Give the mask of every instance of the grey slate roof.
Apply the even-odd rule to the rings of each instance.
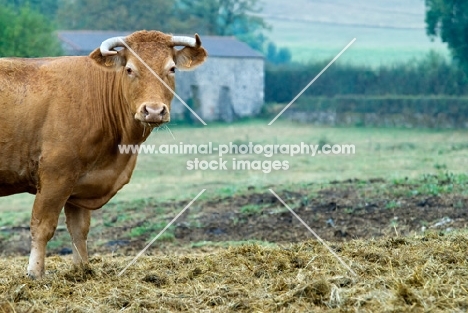
[[[208,52],[209,56],[224,57],[242,57],[259,58],[263,58],[262,54],[254,50],[246,44],[240,41],[233,37],[207,36],[201,36],[202,41],[203,45]]]
[[[58,36],[66,53],[72,55],[87,55],[101,44],[105,40],[111,37],[120,36],[126,36],[132,32],[118,31],[93,31],[79,30],[77,31],[58,31]],[[263,58],[263,55],[249,47],[247,44],[239,41],[233,37],[207,36],[201,36],[203,45],[208,52],[209,56],[216,57],[253,58]]]

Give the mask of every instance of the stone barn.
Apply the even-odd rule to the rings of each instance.
[[[250,117],[259,113],[264,101],[264,59],[262,55],[245,44],[232,37],[202,36],[203,46],[207,49],[209,56],[206,62],[194,72],[176,72],[176,92],[204,121],[212,121],[216,120],[231,121],[240,117]],[[106,39],[115,36],[126,36],[131,32],[102,31],[59,31],[58,36],[67,55],[87,55]],[[195,119],[178,99],[174,98],[172,105],[172,119],[190,118]]]

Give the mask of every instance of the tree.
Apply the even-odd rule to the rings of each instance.
[[[281,48],[278,50],[276,45],[272,42],[269,42],[267,46],[266,57],[269,62],[273,64],[283,64],[288,63],[292,60],[292,55],[289,49],[287,48]]]
[[[45,16],[50,20],[55,20],[60,0],[0,0],[0,2],[5,4],[18,11],[23,7],[27,6],[31,9]]]
[[[61,54],[61,47],[57,37],[54,32],[55,30],[51,22],[48,21],[46,17],[26,6],[18,10],[5,6],[0,6],[0,56],[32,57],[51,56],[56,56]]]
[[[58,1],[57,23],[61,29],[112,30],[131,31],[142,29],[154,29],[169,33],[192,34],[196,32],[203,35],[234,36],[246,43],[254,49],[263,52],[267,40],[263,31],[270,28],[258,14],[261,10],[260,0],[148,0],[144,1],[122,0],[45,0],[53,10],[53,3]],[[278,51],[275,57],[278,63],[288,62],[291,58],[289,50],[283,48]],[[28,0],[6,0],[12,2],[23,2]],[[38,0],[29,0],[35,3],[42,3]]]
[[[426,15],[425,20],[426,24],[426,28],[428,35],[434,37],[439,36],[443,42],[446,42],[452,53],[453,58],[461,64],[467,72],[468,70],[468,1],[462,0],[425,0],[426,6]]]
[[[174,2],[166,0],[147,0],[143,1],[123,0],[65,0],[60,6],[58,10],[58,24],[63,29],[113,30],[132,31],[143,29],[155,29],[167,32],[173,32],[175,28],[180,26],[174,14]]]
[[[176,0],[176,6],[179,18],[182,20],[197,20],[196,31],[202,34],[210,35],[229,36],[235,36],[239,39],[245,42],[254,48],[261,51],[266,38],[263,34],[263,30],[269,28],[264,20],[256,14],[262,11],[258,0],[202,0],[198,1],[188,0]]]

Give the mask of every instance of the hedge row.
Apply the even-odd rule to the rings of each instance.
[[[331,111],[339,113],[351,112],[358,113],[398,114],[421,114],[436,115],[442,113],[450,115],[459,115],[468,118],[468,97],[440,96],[358,96],[315,97],[306,96],[298,99],[291,107],[292,109],[307,112],[318,112]]]
[[[302,122],[322,125],[345,126],[404,127],[456,128],[468,128],[468,97],[450,97],[438,96],[426,97],[404,96],[389,96],[385,97],[375,96],[337,96],[332,98],[326,97],[302,97],[289,108],[284,114],[285,118]],[[284,108],[284,104],[270,104],[265,107],[264,114],[269,117],[275,116]]]
[[[418,61],[392,66],[383,66],[377,69],[361,66],[342,65],[334,64],[305,91],[304,96],[325,96],[330,97],[340,95],[359,95],[374,96],[397,95],[446,95],[459,96],[468,95],[468,77],[463,71],[435,54],[429,54],[425,59]],[[279,66],[267,65],[265,71],[265,102],[287,103],[292,99],[325,67],[326,63],[318,63],[307,65],[292,64]]]

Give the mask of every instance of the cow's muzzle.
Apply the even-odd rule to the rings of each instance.
[[[167,105],[163,104],[158,105],[154,104],[144,103],[146,104],[141,105],[135,117],[137,119],[143,122],[148,123],[155,124],[159,125],[170,121],[170,113]]]

